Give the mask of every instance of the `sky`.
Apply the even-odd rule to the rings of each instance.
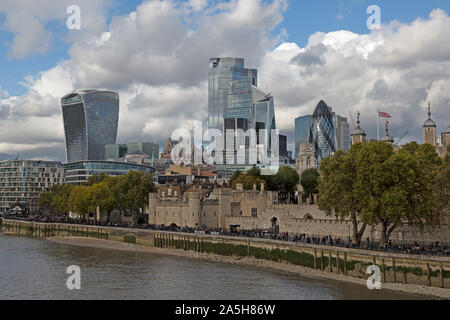
[[[22,158],[65,161],[64,133],[59,99],[65,94],[79,88],[92,88],[118,90],[121,99],[118,142],[154,141],[163,145],[176,128],[192,128],[193,121],[207,120],[207,84],[208,62],[209,57],[231,56],[244,58],[247,67],[258,69],[260,88],[274,95],[277,123],[281,133],[288,135],[289,149],[293,150],[294,118],[313,112],[318,102],[323,99],[339,114],[348,117],[352,128],[349,113],[361,112],[361,125],[371,139],[377,137],[376,109],[391,113],[390,134],[397,138],[405,134],[402,142],[415,141],[422,142],[422,126],[427,117],[426,104],[430,100],[438,134],[450,124],[450,2],[446,0],[414,1],[317,0],[313,1],[299,0],[179,0],[96,0],[1,0],[0,5],[0,154],[18,155]],[[81,11],[81,29],[68,30],[66,22],[70,15],[66,12],[69,5],[77,5]],[[381,27],[370,31],[366,21],[373,14],[366,11],[370,5],[378,5],[381,15]]]

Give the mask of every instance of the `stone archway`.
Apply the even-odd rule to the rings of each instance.
[[[307,221],[309,221],[313,220],[313,216],[310,214],[308,213],[304,215],[303,219]]]

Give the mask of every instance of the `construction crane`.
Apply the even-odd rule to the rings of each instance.
[[[349,111],[350,117],[353,124],[353,128],[356,129],[356,127],[353,116],[351,111]]]
[[[395,144],[395,145],[399,145],[399,144],[403,139],[409,132],[410,131],[406,131],[397,141]]]

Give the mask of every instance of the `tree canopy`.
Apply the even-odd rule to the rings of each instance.
[[[320,198],[318,206],[329,214],[334,214],[343,218],[350,217],[353,222],[353,242],[358,244],[365,229],[366,225],[382,225],[380,246],[386,243],[394,230],[406,223],[420,227],[433,220],[436,204],[435,197],[436,185],[435,181],[441,162],[433,147],[427,144],[421,145],[410,143],[395,152],[390,144],[379,141],[372,141],[362,144],[354,144],[347,153],[340,150],[334,155],[323,160],[320,167],[321,177],[319,181]],[[358,231],[359,221],[362,225]]]
[[[102,212],[106,212],[109,216],[112,211],[116,210],[122,213],[126,211],[133,213],[138,213],[143,211],[148,204],[149,198],[149,194],[157,190],[152,181],[152,175],[142,172],[131,171],[126,175],[114,177],[103,175],[95,175],[90,177],[87,185],[75,187],[69,184],[61,185],[56,185],[48,191],[41,194],[38,203],[40,207],[51,211],[49,212],[67,215],[70,211],[81,215],[92,214],[96,213],[97,207]]]
[[[300,180],[300,184],[301,184],[306,195],[309,196],[318,192],[318,183],[320,175],[318,170],[314,168],[310,168],[302,172]]]

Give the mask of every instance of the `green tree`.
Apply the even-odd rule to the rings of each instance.
[[[309,196],[318,192],[318,182],[320,175],[318,170],[314,168],[311,168],[306,170],[302,173],[300,182],[303,188],[306,195]]]
[[[242,175],[242,172],[240,170],[236,170],[233,174],[229,181],[229,186],[232,187],[234,182],[238,177]]]
[[[104,173],[99,173],[101,174],[95,174],[89,177],[88,180],[87,184],[88,186],[92,186],[99,183],[103,182],[108,176]]]
[[[361,219],[369,224],[381,224],[381,237],[380,246],[387,242],[395,229],[406,223],[422,228],[425,223],[430,222],[433,218],[435,204],[434,199],[434,182],[438,165],[440,161],[433,147],[428,144],[417,146],[413,143],[407,145],[395,153],[390,145],[376,141],[364,145],[358,155],[357,182],[356,188],[363,203],[361,214]]]
[[[247,176],[251,176],[257,178],[261,178],[261,170],[258,168],[254,168],[256,167],[252,168],[248,170],[247,170],[246,174]]]
[[[296,170],[290,167],[284,166],[279,169],[278,173],[274,176],[275,182],[278,186],[278,190],[280,191],[291,192],[295,192],[295,190],[299,182],[300,178]]]
[[[262,183],[266,183],[263,179],[248,175],[240,175],[233,183],[233,189],[236,189],[237,184],[243,184],[244,191],[245,190],[253,190],[254,185],[258,186],[257,187],[257,190],[260,190],[260,187]]]
[[[41,193],[38,199],[38,204],[39,208],[49,210],[50,214],[54,214],[55,213],[55,209],[53,205],[53,203],[54,193],[50,191],[45,191]]]
[[[356,156],[360,151],[362,144],[354,144],[347,153],[341,150],[337,151],[334,156],[323,159],[320,166],[320,174],[318,188],[320,192],[319,204],[319,208],[327,213],[327,215],[336,215],[336,217],[343,219],[350,219],[352,223],[352,229],[351,240],[354,245],[359,245],[367,226],[366,222],[360,222],[360,216],[363,204],[356,187],[358,182],[357,177],[357,160]]]

